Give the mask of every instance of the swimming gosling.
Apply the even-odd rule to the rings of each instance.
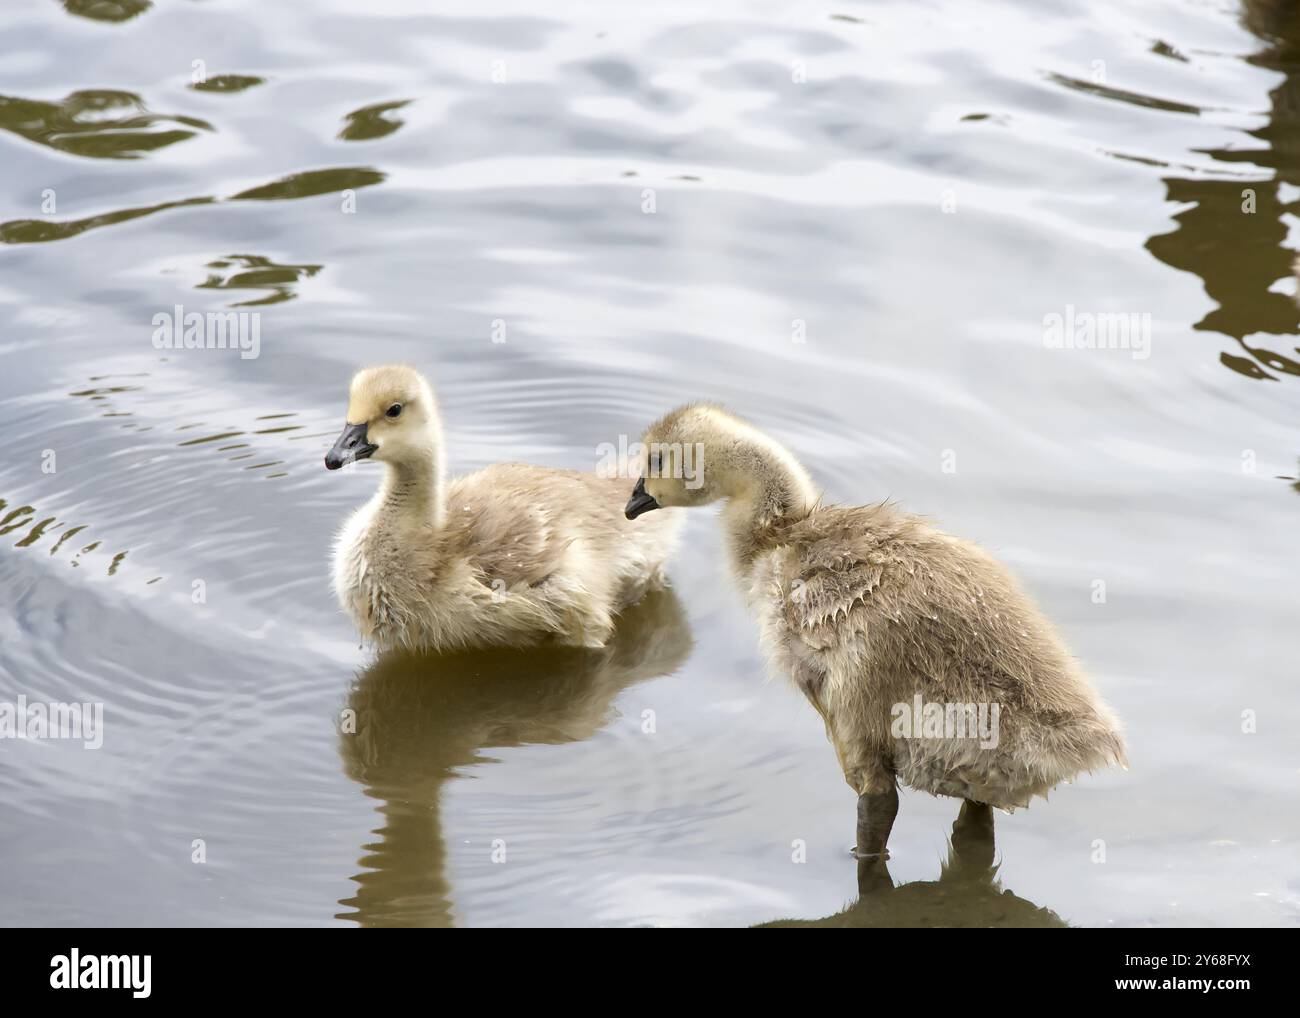
[[[349,518],[338,535],[333,554],[333,588],[363,638],[382,650],[396,648],[446,650],[486,646],[527,646],[547,641],[595,648],[603,646],[613,633],[615,614],[664,582],[663,565],[672,548],[676,519],[640,532],[621,512],[626,482],[579,472],[508,463],[447,481],[442,426],[432,387],[415,369],[400,364],[365,369],[352,378],[346,425],[324,462],[331,471],[357,460],[377,460],[385,466],[377,494]]]
[[[886,504],[855,507],[824,505],[808,474],[790,452],[752,426],[715,406],[698,403],[677,409],[647,429],[641,475],[625,511],[630,520],[659,507],[698,506],[725,499],[722,515],[734,569],[760,625],[765,652],[774,666],[787,672],[821,715],[847,781],[858,795],[857,855],[883,860],[898,806],[897,782],[927,793],[965,798],[964,814],[988,814],[991,806],[1012,810],[1085,770],[1126,762],[1119,722],[1081,672],[1052,628],[1004,566],[982,550]],[[917,702],[938,705],[985,705],[993,738],[947,728],[907,717]]]

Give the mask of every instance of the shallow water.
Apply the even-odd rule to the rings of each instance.
[[[433,16],[412,0],[314,3],[30,0],[0,14],[0,420],[8,451],[0,466],[0,700],[103,702],[104,746],[0,740],[0,920],[6,924],[751,924],[787,919],[853,924],[1300,925],[1300,711],[1294,679],[1299,368],[1291,262],[1300,188],[1300,16],[1270,3],[881,3],[656,5],[479,3]],[[999,888],[944,865],[955,803],[906,793],[891,845],[896,892],[885,906],[854,902],[853,803],[815,713],[785,684],[766,680],[750,623],[724,571],[715,519],[692,516],[670,593],[633,612],[605,652],[371,660],[333,604],[326,580],[330,534],[376,482],[378,467],[326,474],[320,459],[342,421],[350,370],[394,358],[427,368],[442,396],[454,470],[511,458],[590,469],[600,450],[688,397],[726,401],[790,444],[836,501],[895,500],[990,548],[1020,572],[1127,725],[1132,770],[1089,777],[998,823]],[[154,316],[174,309],[258,312],[260,353],[154,348]],[[1045,315],[1149,314],[1150,347],[1049,349]]]

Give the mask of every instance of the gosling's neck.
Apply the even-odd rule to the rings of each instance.
[[[757,554],[772,542],[779,527],[806,518],[818,505],[819,495],[807,473],[792,455],[781,447],[755,444],[742,449],[723,516],[729,536],[733,560],[738,569],[748,569]]]
[[[445,487],[443,474],[439,465],[442,461],[440,444],[433,444],[427,456],[412,457],[395,462],[384,461],[385,473],[377,496],[379,517],[388,525],[441,529],[445,518]]]

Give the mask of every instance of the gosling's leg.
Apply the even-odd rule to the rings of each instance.
[[[884,793],[864,793],[859,796],[857,810],[857,842],[854,855],[861,860],[877,859],[882,861],[887,858],[887,842],[898,811],[898,789],[894,786]]]
[[[857,881],[860,896],[892,889],[893,882],[886,865],[888,840],[898,809],[897,787],[892,785],[886,793],[862,793],[858,800],[857,843],[854,853],[857,859]]]
[[[958,817],[953,824],[951,842],[954,853],[964,866],[980,870],[992,868],[995,854],[994,819],[991,805],[964,799]]]
[[[991,834],[994,826],[994,821],[992,807],[988,804],[964,799],[960,808],[958,817],[954,824],[954,833],[961,831],[978,831]]]
[[[870,894],[877,894],[893,889],[894,885],[884,856],[877,856],[869,858],[859,858],[857,862],[857,878],[858,892],[860,897],[866,896]]]

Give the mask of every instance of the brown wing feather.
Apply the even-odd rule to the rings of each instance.
[[[446,523],[452,543],[487,576],[504,579],[508,586],[541,584],[560,566],[566,552],[575,541],[589,542],[593,547],[604,548],[629,526],[622,513],[632,482],[605,478],[593,474],[508,463],[494,465],[452,481],[448,490]]]

